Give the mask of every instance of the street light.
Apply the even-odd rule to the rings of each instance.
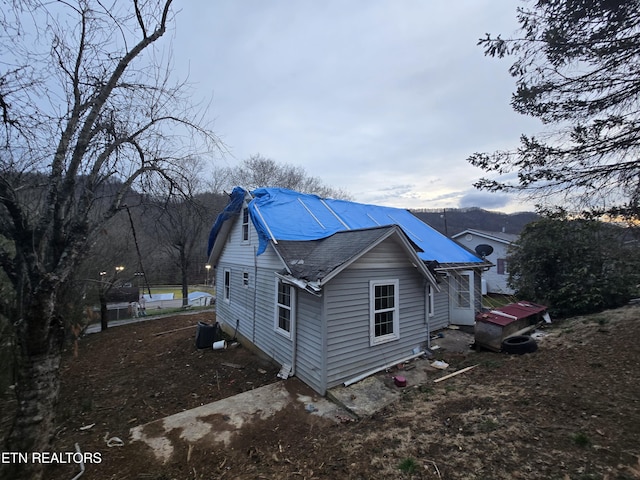
[[[205,265],[206,273],[206,285],[209,286],[209,274],[211,267],[210,263]]]
[[[137,277],[137,286],[139,293],[140,296],[142,296],[144,292],[144,288],[143,287],[141,292],[141,287],[142,277],[144,277],[144,272],[143,272],[138,271],[134,273],[134,276]]]

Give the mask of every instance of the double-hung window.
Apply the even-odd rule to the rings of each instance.
[[[242,211],[242,242],[248,242],[249,240],[249,212],[247,207],[245,206]]]
[[[395,279],[393,280],[370,281],[370,345],[375,345],[398,339],[399,335],[399,281]]]
[[[280,280],[277,280],[276,303],[276,310],[275,327],[277,332],[287,337],[291,337],[292,326],[294,319],[294,288],[289,284],[285,283]]]

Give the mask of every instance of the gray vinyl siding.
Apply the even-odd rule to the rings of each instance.
[[[274,269],[264,268],[258,268],[257,306],[253,340],[254,344],[278,363],[281,364],[285,363],[292,364],[292,347],[293,343],[292,339],[285,337],[277,332],[275,328],[276,284],[276,278],[274,273]],[[294,308],[292,314],[292,335],[294,332],[298,307],[298,292],[293,288],[294,302]]]
[[[477,269],[474,272],[474,310],[476,314],[482,311],[482,274],[481,270]]]
[[[217,292],[216,305],[216,315],[217,321],[234,329],[238,323],[238,333],[250,339],[251,337],[247,335],[250,331],[250,320],[253,316],[254,293],[255,283],[255,257],[254,253],[257,246],[257,235],[254,228],[250,228],[249,242],[242,242],[241,213],[228,221],[233,223],[223,250],[215,267]],[[228,303],[224,298],[224,269],[229,269],[231,273],[230,280],[230,299]],[[249,287],[243,286],[243,275],[245,271],[249,271]]]
[[[323,352],[326,347],[324,339],[323,310],[323,299],[304,291],[299,290],[298,293],[296,333],[297,349],[295,375],[310,386],[316,391],[324,393],[326,389],[324,371],[325,364]]]
[[[249,229],[249,241],[242,241],[241,213],[234,221],[227,241],[216,266],[216,280],[219,294],[216,303],[217,320],[232,329],[238,328],[238,333],[250,341],[261,350],[279,363],[291,363],[292,355],[292,340],[275,333],[275,299],[276,293],[275,272],[283,270],[283,264],[270,245],[261,255],[256,256],[258,245],[258,236],[252,224]],[[231,270],[231,290],[229,303],[224,298],[224,269]],[[243,286],[243,272],[249,273],[249,286]]]
[[[238,333],[280,364],[293,362],[295,345],[295,375],[322,395],[326,390],[356,376],[409,356],[416,347],[425,348],[428,340],[426,309],[426,280],[412,264],[398,242],[392,237],[374,248],[326,284],[319,297],[296,288],[291,338],[287,338],[276,331],[275,324],[276,297],[276,272],[282,272],[284,265],[270,245],[264,253],[256,257],[255,253],[258,247],[256,231],[250,225],[250,242],[242,242],[241,221],[235,221],[216,267],[216,278],[219,295],[216,303],[218,320],[234,330],[238,321]],[[399,280],[399,339],[375,346],[370,345],[369,281],[376,280]],[[435,295],[435,315],[430,318],[430,330],[448,323],[448,296],[446,287]],[[226,302],[223,297],[225,267],[231,270],[230,302]],[[243,286],[243,274],[246,270],[249,274],[249,287]]]
[[[327,387],[330,388],[361,374],[411,355],[414,347],[425,347],[427,339],[427,328],[425,318],[425,281],[415,268],[370,269],[354,268],[346,271],[331,281],[325,289],[327,326]],[[375,346],[370,346],[369,284],[369,280],[384,280],[399,279],[399,339]]]
[[[429,324],[430,332],[432,332],[445,328],[449,325],[449,289],[448,282],[445,280],[439,284],[440,292],[434,292],[434,315],[429,318]]]

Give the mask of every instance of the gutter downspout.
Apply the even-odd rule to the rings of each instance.
[[[429,284],[430,286],[429,280],[425,279],[425,285],[424,290],[425,288],[424,299],[424,310],[426,327],[427,339],[427,348],[430,349],[431,347],[431,335],[430,331],[429,310],[430,301],[429,294]]]
[[[297,309],[298,297],[298,291],[296,291],[294,309],[293,313],[294,317],[292,337],[292,346],[291,365],[291,369],[290,376],[294,376],[296,371],[297,349],[298,338],[297,333],[298,319],[297,315],[298,307]]]
[[[252,342],[255,346],[256,340],[256,326],[257,294],[257,290],[258,282],[257,275],[258,271],[257,266],[257,252],[255,244],[253,247],[254,270],[253,285],[254,294],[253,297],[252,327]]]

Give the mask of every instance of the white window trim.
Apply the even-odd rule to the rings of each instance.
[[[243,208],[241,215],[242,215],[241,230],[241,239],[242,243],[250,243],[249,212],[246,204]],[[246,223],[245,220],[245,214],[246,216]],[[245,231],[246,233],[246,239],[245,236]]]
[[[248,270],[244,270],[243,272],[242,283],[244,288],[249,288],[251,281],[251,279],[250,274]]]
[[[230,303],[231,283],[231,269],[227,268],[224,268],[223,273],[223,298],[226,303]],[[228,284],[227,281],[227,277],[228,279]]]
[[[384,279],[382,280],[370,280],[369,296],[370,304],[370,346],[374,346],[397,340],[400,338],[399,320],[399,306],[400,302],[399,295],[399,279]],[[393,311],[393,333],[377,337],[375,335],[375,286],[392,285],[394,286],[394,307],[387,311]]]
[[[277,278],[276,277],[275,288],[275,298],[274,321],[275,332],[291,340],[295,326],[296,298],[296,290],[294,286]],[[289,306],[283,305],[278,302],[279,284],[288,285],[290,289],[290,293],[291,305]],[[289,309],[290,313],[290,327],[289,331],[280,328],[279,323],[279,311],[280,307]]]

